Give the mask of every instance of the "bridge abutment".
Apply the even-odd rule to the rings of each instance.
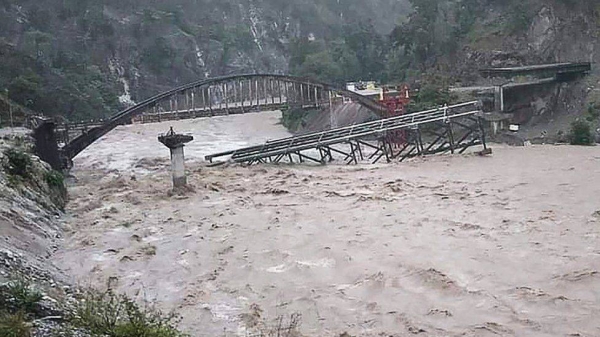
[[[65,166],[61,157],[55,132],[56,127],[56,123],[50,120],[37,119],[34,124],[33,136],[35,140],[35,151],[38,157],[49,164],[54,170],[61,170]]]

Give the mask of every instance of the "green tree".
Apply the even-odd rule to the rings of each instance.
[[[151,46],[147,47],[143,53],[143,63],[147,64],[151,69],[153,71],[160,74],[172,67],[174,59],[176,55],[175,51],[172,49],[167,39],[163,37],[157,37]]]
[[[364,79],[381,79],[385,66],[385,57],[387,50],[386,43],[380,34],[377,33],[371,21],[366,23],[360,23],[355,26],[347,26],[344,39],[347,50],[355,56],[359,67],[357,73]]]
[[[320,53],[309,55],[299,69],[300,74],[303,76],[320,80],[327,82],[338,83],[343,81],[344,75],[343,70],[333,59],[328,51],[322,51]]]
[[[569,140],[572,145],[590,145],[594,143],[594,139],[591,128],[590,124],[583,120],[575,120],[571,125],[571,129],[569,135]]]
[[[26,71],[25,73],[15,78],[10,82],[8,90],[9,90],[9,97],[13,100],[29,108],[35,108],[39,98],[42,84],[42,78],[32,71]]]
[[[410,0],[414,10],[409,19],[405,24],[399,26],[392,32],[391,37],[396,46],[400,46],[404,48],[405,52],[413,56],[418,63],[424,63],[434,52],[434,47],[436,43],[435,29],[434,29],[438,14],[439,1],[435,0]]]

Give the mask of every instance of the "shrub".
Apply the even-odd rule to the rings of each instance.
[[[588,115],[594,120],[598,120],[596,119],[600,118],[600,110],[595,103],[588,105]]]
[[[153,307],[149,306],[142,308],[129,298],[123,295],[117,295],[110,291],[102,292],[88,291],[76,308],[72,322],[75,326],[89,330],[93,335],[104,335],[110,337],[182,337],[186,336],[177,330],[174,326],[177,318],[173,315],[164,315]]]
[[[5,161],[3,165],[5,169],[9,174],[26,178],[29,176],[31,165],[32,167],[32,162],[30,157],[27,153],[10,148],[5,150],[4,152]]]
[[[573,145],[591,145],[594,141],[592,134],[591,127],[588,123],[582,120],[576,120],[571,124],[571,128],[569,136],[570,143]]]
[[[45,179],[49,187],[54,188],[63,188],[64,186],[64,177],[62,173],[54,170],[50,171],[45,174]]]
[[[5,310],[12,314],[20,312],[27,314],[34,314],[38,307],[38,303],[42,300],[43,296],[41,293],[26,282],[21,280],[15,280],[0,286],[0,308]]]
[[[14,314],[0,314],[0,336],[5,337],[27,337],[31,336],[31,328],[30,324],[26,321],[26,315],[22,312]]]
[[[597,121],[600,117],[600,110],[597,106],[596,103],[589,103],[588,106],[587,111],[585,117],[586,121],[593,123]]]
[[[301,324],[301,314],[295,313],[290,316],[287,323],[284,316],[279,316],[276,321],[275,325],[270,327],[266,327],[257,335],[263,337],[296,337],[301,336],[300,332],[298,331]]]

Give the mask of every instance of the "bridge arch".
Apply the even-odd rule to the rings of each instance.
[[[379,115],[386,113],[386,107],[366,97],[351,91],[338,88],[333,85],[307,78],[286,75],[268,74],[244,74],[219,77],[193,82],[156,95],[117,113],[101,125],[90,129],[76,137],[61,148],[62,161],[70,163],[73,158],[101,137],[120,125],[131,123],[136,116],[170,113],[182,113],[193,114],[197,117],[210,116],[217,114],[242,113],[263,108],[273,108],[286,105],[314,106],[318,107],[324,104],[330,104],[332,97],[339,96],[350,99]]]

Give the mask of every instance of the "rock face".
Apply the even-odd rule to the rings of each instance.
[[[59,217],[67,201],[67,194],[61,173],[52,170],[49,165],[32,154],[34,142],[28,130],[22,129],[0,129],[0,321],[6,322],[6,315],[17,311],[26,310],[29,321],[25,325],[31,327],[31,336],[37,337],[54,336],[63,327],[66,305],[73,301],[71,289],[66,282],[67,278],[55,267],[49,257],[57,250],[57,242],[62,233],[59,223]],[[90,335],[74,330],[73,336],[82,337]],[[4,335],[6,330],[1,330],[0,335]],[[30,334],[23,331],[24,336]]]
[[[467,86],[473,86],[505,83],[506,79],[482,79],[477,70],[488,67],[504,67],[563,62],[593,62],[592,71],[590,75],[578,81],[567,84],[551,85],[531,93],[522,93],[527,99],[520,102],[522,107],[513,111],[516,117],[512,122],[523,125],[518,135],[526,140],[552,141],[560,139],[559,135],[568,132],[571,122],[577,118],[589,118],[593,128],[598,127],[598,119],[586,115],[589,109],[596,110],[600,105],[600,69],[594,65],[600,63],[600,56],[596,51],[600,45],[597,38],[600,34],[600,7],[596,1],[558,1],[536,0],[524,2],[509,1],[473,0],[470,6],[460,9],[455,5],[447,11],[469,15],[470,20],[437,19],[449,28],[460,32],[448,40],[436,35],[436,45],[442,45],[451,42],[459,47],[452,50],[438,50],[427,57],[428,67],[426,71],[438,75],[442,74]],[[523,78],[515,78],[515,82],[528,80]]]
[[[219,0],[125,1],[1,0],[0,5],[0,58],[4,61],[0,66],[0,88],[9,88],[12,99],[39,112],[76,118],[97,117],[181,84],[209,77],[235,73],[287,73],[291,46],[297,39],[308,39],[322,43],[343,35],[344,27],[370,21],[383,34],[389,33],[400,16],[409,10],[408,0],[340,0],[332,1],[310,0],[301,2],[274,0]]]
[[[90,119],[108,115],[152,95],[188,82],[224,74],[263,72],[286,73],[300,60],[310,60],[302,70],[332,78],[350,73],[359,64],[382,63],[388,82],[405,81],[404,76],[421,79],[424,73],[442,74],[467,85],[478,80],[477,68],[569,61],[599,61],[598,46],[600,8],[594,0],[568,1],[533,0],[529,1],[456,0],[316,0],[294,1],[270,0],[198,0],[142,1],[0,0],[0,101],[8,88],[12,100],[35,111],[51,115],[61,115],[74,120]],[[580,87],[560,90],[546,110],[546,116],[565,110],[571,113],[582,110],[587,103],[600,99],[599,72],[594,69],[594,76]],[[349,35],[349,29],[365,23],[374,26],[385,50],[374,52],[364,45],[364,32],[358,29],[357,49],[340,48],[338,41]],[[416,29],[407,31],[403,25],[388,37],[395,25],[414,20]],[[421,65],[411,61],[411,52],[424,59]],[[380,73],[367,72],[350,77],[375,77]],[[320,54],[319,49],[330,50]]]
[[[57,172],[52,171],[48,165],[29,153],[32,140],[26,133],[14,134],[0,134],[0,180],[0,251],[5,259],[0,259],[0,279],[14,273],[23,273],[23,266],[30,268],[38,268],[49,271],[51,267],[46,260],[55,249],[54,241],[62,235],[57,221],[61,211],[65,205],[67,196],[61,175]],[[12,162],[21,159],[25,162],[25,169],[21,171],[14,168]]]
[[[551,8],[547,7],[543,7],[534,18],[531,25],[528,35],[530,45],[535,52],[542,54],[547,53],[553,46],[556,36],[557,20]]]

